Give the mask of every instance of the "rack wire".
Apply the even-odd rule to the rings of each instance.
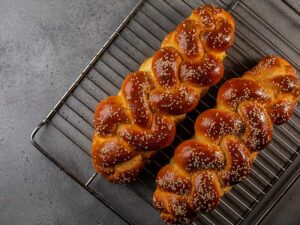
[[[278,54],[290,61],[299,72],[300,66],[296,59],[300,54],[300,49],[281,32],[254,10],[248,2],[237,0],[233,1],[217,0],[210,1],[202,0],[189,1],[185,0],[140,0],[134,8],[51,111],[32,133],[31,140],[34,146],[116,214],[129,224],[162,224],[157,213],[152,206],[152,196],[155,185],[155,176],[159,169],[170,160],[175,146],[183,140],[192,136],[194,120],[201,111],[214,106],[217,90],[224,81],[232,77],[237,77],[257,63],[258,59],[270,53]],[[177,125],[177,135],[171,146],[159,152],[155,160],[146,167],[136,182],[127,186],[116,185],[110,183],[95,173],[92,167],[90,151],[93,132],[93,116],[95,107],[103,98],[117,93],[126,74],[136,70],[141,63],[158,49],[162,40],[166,34],[191,13],[191,9],[207,3],[213,3],[231,11],[237,23],[237,28],[235,45],[229,50],[225,65],[225,75],[221,82],[210,89],[194,111],[188,114],[186,119]],[[223,196],[218,207],[210,213],[201,214],[194,220],[192,224],[245,224],[251,221],[256,224],[262,221],[283,195],[299,176],[300,172],[296,166],[299,154],[300,140],[300,108],[298,104],[293,117],[289,122],[274,129],[273,140],[271,144],[260,153],[254,164],[250,176],[243,182],[234,186],[232,190]],[[281,2],[297,14],[296,9],[289,3],[284,0]]]

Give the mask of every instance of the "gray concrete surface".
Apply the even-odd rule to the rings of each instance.
[[[135,0],[111,1],[97,0],[0,0],[0,117],[1,121],[0,130],[0,224],[6,225],[69,224],[124,224],[122,221],[47,159],[31,145],[29,138],[31,131],[57,101],[75,79],[81,71],[114,30],[137,1]],[[278,205],[263,224],[285,224],[289,225],[299,224],[300,206],[299,180]]]

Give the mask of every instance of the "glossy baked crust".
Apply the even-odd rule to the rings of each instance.
[[[161,218],[168,223],[187,223],[197,213],[209,211],[216,207],[222,195],[230,190],[231,186],[242,181],[249,175],[253,161],[256,157],[258,152],[267,146],[272,138],[272,125],[279,125],[287,121],[291,116],[300,94],[300,83],[295,70],[288,62],[278,56],[266,56],[255,67],[247,72],[240,78],[230,79],[221,86],[218,93],[216,108],[207,110],[199,115],[195,124],[195,134],[193,139],[182,142],[176,149],[171,162],[160,170],[157,177],[157,188],[154,194],[154,205],[161,213]]]
[[[184,118],[186,113],[194,109],[198,103],[200,98],[209,87],[217,83],[222,77],[224,72],[223,63],[225,52],[233,43],[235,27],[234,21],[230,14],[219,8],[211,5],[207,5],[197,9],[172,32],[168,34],[163,41],[160,49],[142,64],[139,70],[128,75],[124,81],[118,96],[111,96],[99,103],[96,108],[94,120],[95,130],[92,147],[92,154],[93,164],[96,171],[111,181],[120,183],[129,182],[136,178],[146,163],[158,150],[171,144],[175,135],[175,123]]]

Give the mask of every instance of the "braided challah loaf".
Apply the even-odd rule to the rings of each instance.
[[[231,186],[245,179],[250,172],[252,163],[259,151],[268,145],[272,138],[272,126],[281,124],[287,121],[292,114],[300,93],[300,83],[295,70],[290,64],[283,59],[275,56],[266,56],[254,68],[247,72],[240,78],[230,79],[221,86],[218,93],[216,108],[207,110],[199,115],[195,124],[195,134],[193,138],[182,143],[177,147],[171,162],[159,171],[157,179],[157,188],[154,194],[154,205],[161,213],[161,218],[168,223],[179,223],[188,222],[196,213],[210,211],[218,204],[221,196],[230,190]]]
[[[186,113],[195,108],[200,98],[208,88],[218,82],[222,77],[224,72],[223,63],[225,52],[233,43],[235,27],[234,21],[230,14],[222,9],[209,5],[193,10],[191,15],[163,40],[161,47],[153,56],[145,61],[137,71],[128,75],[124,81],[118,96],[111,96],[99,103],[96,109],[94,120],[95,131],[92,147],[92,159],[96,171],[111,181],[120,183],[129,182],[135,179],[143,168],[145,164],[158,150],[171,144],[175,135],[175,123],[184,118]]]

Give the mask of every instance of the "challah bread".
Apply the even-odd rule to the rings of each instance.
[[[234,78],[225,82],[218,91],[216,108],[207,110],[199,115],[195,124],[195,134],[192,139],[182,142],[176,149],[174,155],[169,164],[161,168],[157,176],[157,187],[154,194],[154,206],[160,211],[162,220],[168,223],[181,223],[188,222],[196,213],[210,211],[216,207],[222,195],[229,191],[232,185],[242,181],[249,175],[253,161],[259,152],[269,144],[272,138],[272,126],[281,124],[287,121],[291,116],[300,94],[300,83],[295,70],[288,62],[278,56],[266,56],[256,66],[247,72],[240,78]]]
[[[231,15],[222,9],[211,5],[206,5],[192,11],[192,15],[178,25],[174,32],[169,33],[163,41],[160,49],[142,64],[139,70],[128,75],[124,81],[118,96],[111,96],[99,103],[96,109],[94,119],[95,130],[92,147],[92,154],[93,164],[96,171],[111,181],[121,183],[130,182],[136,178],[146,163],[158,150],[171,144],[175,135],[175,123],[184,118],[186,113],[194,109],[202,96],[208,88],[218,82],[224,74],[223,61],[225,54],[225,50],[232,46],[234,40],[235,24]]]

